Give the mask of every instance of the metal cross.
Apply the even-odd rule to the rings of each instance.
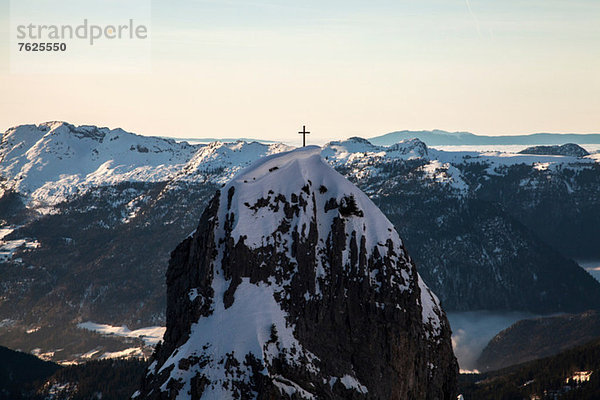
[[[305,137],[306,139],[306,134],[308,134],[311,132],[307,131],[306,130],[304,124],[303,126],[303,130],[297,133],[304,135],[303,136],[303,146],[304,148],[306,144]]]

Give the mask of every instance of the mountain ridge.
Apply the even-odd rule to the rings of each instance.
[[[600,133],[588,133],[584,134],[572,133],[538,133],[518,135],[491,136],[474,134],[470,132],[450,132],[438,129],[429,131],[425,130],[421,131],[412,131],[408,130],[396,131],[373,137],[369,139],[372,143],[380,145],[390,145],[409,138],[417,138],[423,141],[430,146],[448,146],[471,145],[561,145],[570,142],[580,144],[600,144]]]
[[[533,360],[551,356],[566,350],[600,338],[600,316],[597,311],[590,311],[579,314],[569,314],[529,319],[519,321],[497,334],[484,349],[477,363],[478,369],[484,372],[500,369]]]

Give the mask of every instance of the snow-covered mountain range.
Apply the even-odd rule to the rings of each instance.
[[[198,181],[225,184],[237,171],[263,156],[289,150],[292,148],[282,143],[268,144],[240,141],[190,145],[186,141],[141,136],[118,129],[99,128],[94,126],[75,126],[62,122],[49,122],[38,125],[24,125],[9,129],[3,136],[0,147],[0,175],[3,179],[1,191],[14,191],[27,197],[36,206],[51,206],[83,193],[90,188],[128,182]],[[520,164],[533,165],[536,169],[559,168],[566,165],[575,168],[585,167],[586,163],[600,162],[600,154],[579,158],[561,158],[523,154],[460,152],[448,152],[431,149],[418,139],[411,139],[388,146],[377,146],[362,138],[352,138],[346,141],[327,143],[320,153],[336,167],[352,166],[355,171],[360,170],[359,179],[376,174],[369,164],[402,160],[420,159],[428,161],[423,167],[424,176],[464,192],[470,189],[454,165],[458,163],[485,163],[490,174],[501,168]]]
[[[30,350],[53,351],[59,349],[35,344],[43,339],[59,340],[58,326],[72,326],[78,333],[77,324],[88,322],[118,326],[126,324],[132,329],[165,324],[164,276],[171,251],[196,228],[202,210],[216,192],[242,169],[260,158],[292,149],[287,145],[250,142],[218,142],[194,145],[167,139],[140,136],[120,130],[55,122],[11,128],[3,134],[0,150],[0,343]],[[322,158],[363,191],[379,207],[401,235],[425,282],[439,297],[446,310],[516,310],[536,312],[582,311],[600,306],[600,285],[571,259],[600,259],[600,153],[581,157],[481,152],[448,152],[430,148],[416,138],[387,146],[377,146],[360,137],[327,144],[318,150]],[[73,356],[55,351],[54,360]]]
[[[179,179],[210,180],[214,182],[226,181],[240,168],[265,155],[290,149],[282,144],[263,145],[258,143],[239,142],[227,144],[216,142],[206,145],[191,145],[186,142],[177,142],[171,139],[139,136],[119,129],[98,128],[93,126],[75,126],[62,122],[48,122],[37,126],[27,125],[9,129],[3,136],[0,152],[0,175],[4,177],[3,189],[14,191],[27,196],[37,205],[54,205],[76,194],[81,194],[91,187],[113,185],[123,182],[161,182]]]

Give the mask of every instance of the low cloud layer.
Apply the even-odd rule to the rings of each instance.
[[[460,369],[471,371],[477,369],[476,362],[483,349],[494,336],[501,331],[519,320],[536,317],[536,315],[522,312],[504,312],[482,311],[474,311],[470,312],[452,312],[447,314],[452,330],[452,340],[454,351],[459,363]]]

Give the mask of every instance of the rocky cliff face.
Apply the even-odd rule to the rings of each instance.
[[[307,148],[268,157],[243,172],[217,193],[203,214],[198,229],[173,251],[167,274],[167,329],[163,344],[157,350],[138,398],[169,399],[179,396],[192,399],[209,398],[449,399],[454,398],[457,366],[451,347],[449,325],[437,299],[422,281],[393,226],[366,196],[322,160],[316,147]]]

